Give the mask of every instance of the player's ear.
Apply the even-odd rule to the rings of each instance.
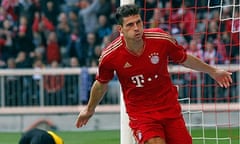
[[[121,25],[117,25],[116,28],[119,33],[122,33],[122,26]]]

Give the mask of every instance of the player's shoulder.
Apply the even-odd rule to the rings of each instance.
[[[124,45],[124,41],[122,37],[123,36],[120,36],[118,37],[114,40],[107,46],[103,49],[102,53],[99,60],[101,61],[103,59],[110,56],[115,54],[116,52],[117,54],[117,50]]]
[[[148,28],[143,30],[145,31],[143,32],[148,33],[162,33],[169,34],[167,32],[160,28]]]
[[[154,39],[165,40],[170,42],[176,44],[176,40],[167,32],[163,30],[160,28],[151,28],[147,29],[144,29],[144,37],[147,39]]]

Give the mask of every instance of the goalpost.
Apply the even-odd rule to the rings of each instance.
[[[130,127],[128,125],[129,121],[128,119],[128,115],[126,113],[125,106],[122,93],[120,89],[120,91],[120,118],[121,118],[120,123],[120,143],[123,144],[133,144],[135,143],[134,140]],[[134,4],[135,2],[135,0],[121,0],[120,3],[120,5],[130,4]]]
[[[184,98],[180,98],[179,101],[185,101],[182,105],[183,112],[182,112],[185,117],[186,122],[186,126],[188,127],[190,134],[192,134],[192,129],[197,128],[201,128],[201,135],[197,136],[193,136],[193,143],[195,139],[196,141],[205,144],[210,142],[213,143],[220,144],[221,142],[225,143],[232,144],[232,138],[239,140],[239,136],[234,135],[231,137],[223,137],[219,131],[220,128],[227,128],[231,129],[231,127],[237,127],[239,131],[240,124],[238,117],[240,117],[239,112],[240,108],[239,104],[240,100],[239,95],[239,90],[240,88],[238,80],[234,85],[237,85],[237,93],[235,98],[238,99],[236,103],[232,103],[218,104],[217,102],[208,104],[203,104],[199,103],[195,104],[191,104],[189,97]],[[240,33],[240,28],[239,24],[240,20],[240,15],[239,10],[240,4],[235,0],[220,0],[212,6],[213,0],[208,0],[206,8],[210,11],[217,8],[219,9],[219,21],[222,22],[226,21],[231,20],[231,28],[230,32],[233,34]],[[136,143],[133,138],[131,130],[128,125],[128,117],[126,113],[122,94],[121,92],[121,99],[120,103],[121,107],[121,139],[121,144],[134,144]],[[222,66],[224,70],[233,71],[238,73],[236,79],[239,80],[239,73],[240,69],[238,63],[233,68],[229,65]],[[205,131],[206,128],[213,128],[215,132],[214,136],[208,136]],[[121,0],[119,5],[130,4],[135,3],[135,0]],[[187,73],[193,71],[185,69],[176,69],[171,72]],[[233,9],[229,17],[224,16],[224,11],[228,8]],[[197,92],[200,93],[202,92],[198,82]],[[198,32],[204,35],[208,31]],[[225,44],[232,48],[233,44]],[[212,120],[216,123],[207,122]],[[223,123],[219,122],[222,118]],[[194,123],[195,121],[199,121],[199,123]],[[224,116],[226,116],[226,120],[224,120]],[[235,114],[235,117],[231,116]],[[228,131],[231,132],[231,130]]]

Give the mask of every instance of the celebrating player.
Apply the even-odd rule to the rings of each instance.
[[[76,127],[81,127],[85,125],[94,113],[96,107],[99,103],[107,90],[108,83],[113,77],[115,71],[121,84],[127,113],[129,117],[129,124],[133,132],[134,137],[139,144],[192,144],[192,139],[187,130],[181,111],[180,105],[177,100],[178,94],[176,87],[172,84],[168,69],[168,64],[169,60],[195,70],[207,73],[222,87],[229,87],[232,81],[231,77],[231,73],[214,67],[207,64],[195,57],[186,53],[183,47],[179,45],[173,37],[159,28],[149,29],[143,29],[143,22],[139,13],[139,8],[135,5],[130,4],[119,7],[116,13],[116,19],[118,23],[118,29],[121,35],[117,38],[107,47],[103,51],[99,61],[99,67],[95,82],[92,87],[89,101],[86,107],[80,112],[76,121]]]

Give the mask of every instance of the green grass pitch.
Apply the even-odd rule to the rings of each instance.
[[[60,131],[56,131],[56,133],[64,139],[64,143],[67,144],[119,144],[120,142],[120,131],[118,130],[114,130],[112,131],[86,131],[74,132]],[[18,144],[18,140],[20,139],[21,133],[4,132],[0,132],[0,144]]]
[[[64,140],[66,144],[120,144],[120,131],[118,130],[113,130],[109,131],[89,131],[69,132],[63,132],[57,131],[56,133],[61,136]],[[240,128],[233,128],[229,129],[219,129],[218,132],[218,137],[221,138],[229,137],[229,139],[224,139],[217,142],[213,139],[214,140],[205,140],[205,144],[239,144],[240,138]],[[16,133],[0,132],[0,144],[17,144],[19,139],[21,135],[21,133]],[[216,133],[215,129],[205,129],[205,137],[210,138],[216,138]],[[198,129],[193,129],[192,131],[192,135],[194,138],[197,137],[202,137],[202,130]],[[204,144],[204,140],[193,139],[193,144]]]

